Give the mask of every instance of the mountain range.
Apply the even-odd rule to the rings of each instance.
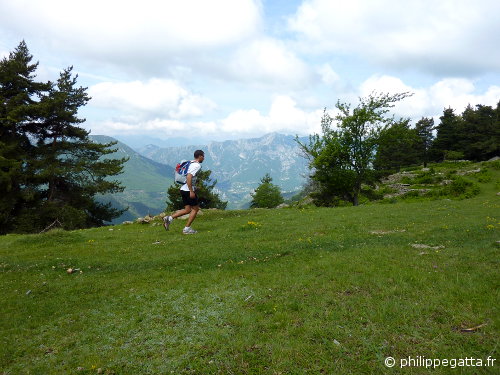
[[[116,178],[125,186],[125,192],[101,198],[111,200],[114,206],[122,208],[128,206],[130,210],[120,217],[115,222],[131,219],[148,214],[157,214],[165,209],[166,190],[173,182],[174,166],[182,160],[191,160],[195,150],[200,149],[205,152],[205,160],[202,167],[212,171],[211,177],[217,181],[216,188],[222,199],[228,201],[228,209],[238,209],[247,208],[251,200],[251,194],[259,184],[262,177],[268,172],[272,178],[274,183],[280,187],[284,197],[291,196],[300,191],[305,182],[308,171],[307,160],[302,156],[299,146],[293,136],[271,133],[258,138],[233,140],[188,146],[170,147],[162,147],[152,144],[134,150],[120,141],[116,144],[117,152],[108,156],[115,158],[128,157],[129,161],[125,165],[123,173]],[[104,143],[117,140],[106,136],[92,136],[95,142]]]

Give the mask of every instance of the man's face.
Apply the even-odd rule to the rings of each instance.
[[[205,156],[203,155],[202,154],[199,158],[199,163],[203,163]]]

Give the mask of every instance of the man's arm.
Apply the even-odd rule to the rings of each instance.
[[[192,180],[193,176],[189,173],[187,175],[186,182],[190,192],[190,197],[193,198],[194,198],[194,190],[192,186]]]

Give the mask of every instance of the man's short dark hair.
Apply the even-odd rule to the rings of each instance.
[[[204,152],[201,150],[196,150],[194,153],[194,158],[197,159],[198,157],[203,155],[204,157]]]

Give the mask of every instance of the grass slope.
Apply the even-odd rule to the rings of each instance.
[[[444,200],[326,209],[299,209],[206,212],[194,223],[200,234],[193,236],[181,235],[182,221],[174,222],[168,233],[159,225],[125,225],[70,232],[54,231],[39,235],[8,235],[0,238],[0,276],[2,300],[0,319],[0,374],[317,374],[428,373],[423,367],[398,369],[400,359],[419,356],[441,359],[498,357],[499,317],[499,199],[494,182],[482,186],[482,194],[469,200]],[[498,374],[498,364],[493,367],[436,368],[433,373]],[[394,356],[397,365],[391,369],[384,366],[385,357]],[[80,269],[71,275],[66,272],[69,267]]]

